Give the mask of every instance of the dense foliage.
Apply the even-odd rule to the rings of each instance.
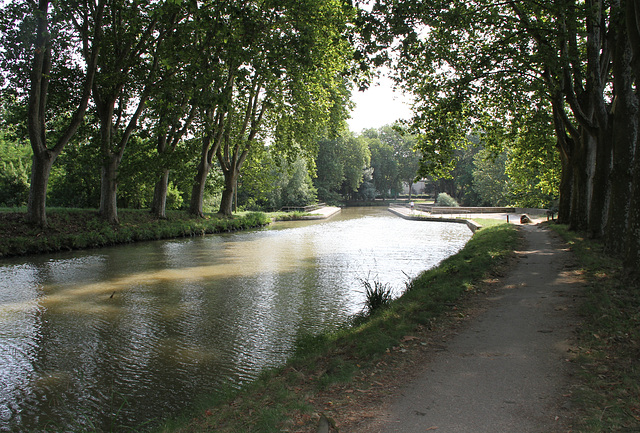
[[[397,198],[416,178],[420,154],[413,150],[415,136],[404,134],[389,126],[366,130],[358,137],[350,133],[331,139],[317,140],[318,154],[314,159],[299,154],[290,160],[273,146],[255,146],[246,161],[237,185],[237,209],[275,211],[285,207],[302,207],[319,201],[336,204],[352,199]],[[456,166],[450,178],[427,178],[425,192],[435,198],[443,192],[465,205],[548,207],[557,190],[557,178],[546,175],[551,184],[545,190],[536,180],[537,160],[512,158],[508,150],[496,156],[477,142],[472,148],[456,150],[455,159]],[[99,158],[99,151],[90,140],[70,147],[61,155],[52,171],[48,194],[49,203],[54,206],[96,208],[100,199]],[[135,136],[128,145],[128,158],[123,160],[119,170],[121,177],[118,190],[118,207],[144,209],[152,207],[159,166],[148,162],[158,160],[153,143],[149,138]],[[30,152],[25,144],[5,140],[0,142],[3,159],[2,196],[4,206],[25,206],[27,201]],[[182,209],[188,207],[192,173],[196,172],[197,142],[191,139],[177,148],[171,164],[172,181],[168,182],[165,203],[165,209]],[[222,173],[214,168],[207,177],[203,207],[208,211],[218,210],[224,185]]]
[[[4,2],[0,16],[1,122],[3,205],[26,205],[29,221],[46,226],[46,203],[97,207],[105,221],[118,222],[117,207],[149,207],[161,218],[167,207],[184,207],[197,216],[216,206],[221,214],[230,214],[239,192],[245,207],[273,207],[317,199],[330,202],[397,196],[403,183],[410,184],[418,177],[427,179],[434,196],[443,191],[465,204],[509,204],[558,208],[560,220],[604,239],[608,249],[625,257],[630,269],[640,262],[640,224],[630,213],[640,206],[640,161],[636,152],[638,137],[639,14],[636,2],[474,1],[373,0],[351,3],[340,0],[159,2],[85,1]],[[399,85],[415,96],[415,118],[403,128],[382,128],[355,136],[345,132],[351,82],[365,88],[374,68],[388,62]]]
[[[448,193],[440,193],[437,197],[435,203],[437,206],[452,207],[458,207],[459,205],[455,199],[447,194]]]
[[[300,155],[290,163],[271,147],[256,147],[247,160],[244,171],[238,182],[238,205],[241,209],[250,210],[278,210],[284,207],[303,207],[317,202],[317,192],[312,182],[308,161]]]
[[[26,201],[29,220],[43,227],[47,224],[45,203],[98,207],[101,217],[112,223],[118,223],[118,206],[151,207],[156,216],[165,217],[165,208],[187,205],[192,214],[203,215],[205,205],[218,205],[220,213],[229,215],[239,175],[252,148],[270,145],[290,163],[302,154],[312,168],[316,137],[342,128],[346,117],[349,94],[348,76],[353,75],[351,39],[355,9],[339,0],[168,2],[75,0],[71,2],[4,2],[0,13],[2,116],[3,187],[13,199],[2,199],[5,205],[23,205],[24,165],[20,151],[28,141],[31,146],[29,197]],[[222,179],[222,190],[212,194],[212,180]],[[305,199],[314,199],[312,190]]]
[[[0,132],[0,206],[12,207],[23,206],[27,204],[29,185],[29,169],[31,162],[31,153],[28,147],[22,143],[7,138],[7,134]]]
[[[560,175],[559,218],[577,230],[588,230],[594,237],[603,237],[609,250],[623,257],[630,271],[640,266],[640,223],[633,213],[640,205],[640,159],[638,155],[639,96],[637,90],[640,73],[640,8],[637,1],[504,1],[475,0],[471,1],[373,0],[361,2],[369,6],[360,17],[371,38],[361,48],[362,58],[369,57],[380,63],[390,61],[399,83],[416,95],[415,116],[412,125],[419,134],[418,147],[424,155],[420,173],[424,176],[445,177],[451,172],[456,151],[466,146],[466,137],[476,134],[495,155],[507,150],[514,161],[508,164],[507,172],[518,177],[527,177],[545,193],[550,190],[552,177]],[[517,189],[518,194],[528,193],[529,185],[522,183]]]
[[[437,128],[414,135],[398,127],[384,126],[355,135],[345,132],[350,80],[363,85],[373,63],[362,62],[370,27],[357,16],[356,9],[340,1],[240,2],[93,2],[78,0],[71,3],[5,3],[0,28],[4,48],[0,57],[3,72],[0,152],[2,156],[2,205],[11,206],[27,205],[30,221],[46,226],[46,202],[56,206],[97,207],[104,220],[118,222],[117,207],[150,208],[156,216],[165,217],[166,209],[187,208],[196,216],[215,209],[227,216],[235,208],[264,209],[305,205],[317,200],[333,203],[349,200],[395,197],[420,174],[434,183],[434,196],[443,191],[470,204],[505,202],[520,204],[520,197],[542,206],[554,190],[553,180],[539,199],[530,200],[540,188],[531,181],[546,170],[545,162],[532,166],[531,151],[506,166],[501,176],[524,179],[519,192],[503,191],[488,195],[491,177],[481,176],[480,164],[459,145],[452,155],[430,146],[430,134],[443,132]],[[527,147],[516,145],[541,133],[524,135],[525,122],[519,134],[504,135],[496,146],[496,135],[482,135],[483,146],[513,155]],[[426,168],[436,155],[455,171],[453,181],[446,170]]]

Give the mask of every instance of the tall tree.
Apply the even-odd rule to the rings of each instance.
[[[269,104],[268,100],[263,99],[261,95],[262,89],[259,76],[254,76],[249,80],[251,88],[242,90],[249,92],[244,94],[238,91],[235,100],[240,102],[240,112],[236,113],[234,103],[228,116],[222,145],[218,147],[216,155],[224,176],[225,183],[220,206],[219,213],[226,216],[232,215],[233,197],[237,187],[237,182],[240,171],[251,149],[255,145],[264,114]]]
[[[170,102],[164,102],[155,126],[155,136],[158,159],[157,169],[159,173],[154,188],[154,193],[150,211],[159,218],[166,218],[166,206],[170,172],[175,163],[181,161],[176,156],[176,149],[188,132],[197,112],[197,105],[188,105],[188,95],[183,93],[179,96],[180,100],[175,100],[175,105]],[[174,98],[168,98],[163,101],[170,101]]]
[[[343,142],[344,146],[342,150],[341,159],[343,162],[344,181],[342,183],[341,192],[343,197],[347,199],[353,199],[361,184],[363,183],[366,172],[370,169],[371,155],[367,142],[363,137],[359,137],[347,136]]]
[[[510,125],[532,98],[545,99],[550,105],[562,167],[560,217],[574,229],[587,230],[594,236],[605,236],[611,251],[629,254],[622,239],[629,239],[631,225],[609,224],[607,209],[629,201],[631,188],[612,188],[610,172],[612,166],[619,172],[628,172],[638,135],[621,132],[637,130],[637,95],[628,74],[631,57],[625,47],[629,42],[625,24],[624,6],[634,2],[574,1],[519,1],[493,2],[485,0],[427,2],[419,0],[406,2],[376,1],[370,25],[387,24],[376,28],[384,34],[382,40],[392,44],[399,55],[400,77],[419,94],[416,126],[429,134],[437,130],[427,123],[436,113],[442,118],[466,119],[486,130],[491,123],[477,119],[493,119],[501,125]],[[439,160],[450,148],[444,139],[450,134],[445,133],[440,142],[426,142],[425,155]],[[618,208],[628,223],[628,209]]]
[[[373,181],[379,193],[383,195],[396,195],[401,192],[402,182],[410,186],[415,182],[418,173],[419,155],[414,148],[416,142],[414,136],[401,129],[400,125],[387,125],[375,130],[367,130],[362,133],[369,141],[369,146],[371,153],[371,165],[373,169]]]
[[[505,172],[506,158],[506,152],[492,158],[488,151],[483,149],[474,156],[473,183],[473,187],[477,192],[482,206],[505,206],[512,203],[512,198],[509,193],[509,180]]]
[[[197,119],[199,106],[196,102],[199,81],[203,76],[199,61],[207,50],[197,43],[199,32],[198,25],[202,22],[196,18],[197,9],[187,7],[181,12],[181,17],[164,37],[164,41],[158,47],[160,81],[156,83],[147,103],[147,109],[141,122],[147,127],[156,145],[157,154],[153,164],[157,175],[151,207],[151,212],[161,218],[165,218],[170,175],[184,165],[188,152],[184,152],[185,137],[194,132],[194,123]]]
[[[102,157],[100,213],[104,219],[112,223],[118,223],[117,200],[118,168],[129,140],[138,127],[138,121],[159,78],[158,76],[161,51],[159,47],[167,35],[174,27],[179,17],[177,4],[172,2],[164,3],[142,0],[131,2],[115,0],[109,3],[105,23],[105,31],[98,63],[98,72],[92,90],[96,113],[99,120],[99,137]]]
[[[394,149],[390,144],[382,142],[377,136],[377,132],[373,131],[365,131],[371,155],[371,167],[373,168],[372,177],[374,186],[378,194],[384,197],[389,197],[397,195],[400,191],[401,187],[398,170],[398,163],[394,156]]]
[[[365,171],[370,168],[371,156],[367,140],[364,136],[355,137],[351,132],[345,132],[344,134],[332,139],[325,138],[318,141],[318,155],[316,160],[317,172],[316,185],[319,197],[322,201],[334,202],[340,199],[351,199],[355,194],[363,182]]]
[[[18,97],[27,97],[27,130],[33,153],[27,215],[28,220],[43,227],[47,225],[46,210],[47,187],[53,163],[73,137],[85,116],[96,72],[96,67],[102,36],[102,23],[105,0],[91,1],[51,2],[46,0],[4,4],[2,11],[2,24],[4,36],[2,54],[4,71],[12,70],[14,88]],[[77,61],[84,54],[85,63]]]
[[[346,114],[342,108],[346,105],[345,83],[341,76],[346,70],[350,53],[347,37],[349,10],[341,1],[304,0],[306,1],[263,2],[255,9],[250,2],[236,28],[241,45],[245,47],[233,97],[222,146],[218,149],[217,156],[225,178],[225,186],[219,212],[225,215],[231,215],[233,194],[241,167],[260,134],[271,133],[277,148],[287,147],[286,151],[294,156],[296,150],[311,147],[314,137],[325,129],[335,113]]]
[[[394,150],[394,157],[398,165],[398,177],[400,182],[409,185],[410,191],[412,185],[418,177],[419,163],[421,154],[416,148],[416,136],[411,134],[400,125],[386,126],[380,129],[380,139],[384,142],[390,144]]]
[[[344,162],[341,157],[344,137],[337,137],[332,139],[326,138],[318,141],[318,149],[315,163],[317,172],[314,183],[318,191],[319,200],[334,204],[340,200],[339,192],[345,179],[344,170]]]
[[[626,30],[629,40],[632,55],[630,61],[636,89],[640,86],[640,7],[635,1],[627,0],[625,13],[626,23]],[[640,112],[637,104],[633,104],[632,94],[627,91],[628,100],[631,105],[630,116],[635,114],[636,122],[630,121],[630,126],[628,130],[631,136],[629,139],[635,141],[635,152],[633,160],[630,198],[628,210],[636,210],[640,208],[640,156],[637,151],[640,147],[640,132],[637,128],[640,124]],[[627,219],[628,223],[625,250],[625,268],[633,272],[637,275],[640,271],[640,221],[629,211]]]
[[[241,59],[235,57],[243,52],[243,45],[238,46],[239,41],[233,37],[242,6],[233,1],[202,3],[193,15],[195,22],[191,46],[199,55],[191,58],[196,79],[194,83],[195,90],[192,102],[197,108],[197,136],[201,142],[199,159],[193,183],[189,207],[190,214],[203,216],[204,212],[203,206],[207,177],[213,166],[219,148],[224,136],[224,131],[232,101],[237,71],[241,64]]]

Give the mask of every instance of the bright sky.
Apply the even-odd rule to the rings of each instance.
[[[400,119],[407,119],[411,117],[410,98],[404,95],[400,91],[394,92],[392,82],[389,78],[381,77],[377,81],[368,88],[365,92],[353,91],[352,99],[356,105],[351,114],[352,118],[348,120],[350,130],[355,133],[360,133],[363,129],[376,128],[391,124]]]

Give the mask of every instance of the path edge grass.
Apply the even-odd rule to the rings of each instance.
[[[637,275],[628,275],[623,272],[621,260],[607,254],[601,241],[589,238],[586,234],[569,230],[566,225],[551,224],[551,228],[560,235],[575,258],[576,264],[572,271],[580,276],[584,282],[584,287],[578,313],[582,322],[576,331],[572,357],[576,380],[571,394],[574,423],[574,431],[587,433],[606,432],[640,432],[640,284]]]

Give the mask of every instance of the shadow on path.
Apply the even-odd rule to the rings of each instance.
[[[486,302],[486,311],[471,321],[447,343],[445,349],[439,353],[407,384],[402,387],[383,413],[365,428],[368,433],[412,433],[434,431],[439,433],[470,432],[558,432],[567,430],[568,402],[570,368],[568,349],[573,330],[578,320],[574,311],[575,299],[580,293],[581,281],[571,273],[571,256],[545,227],[538,226],[521,226],[526,241],[518,263],[503,280],[501,286]]]

